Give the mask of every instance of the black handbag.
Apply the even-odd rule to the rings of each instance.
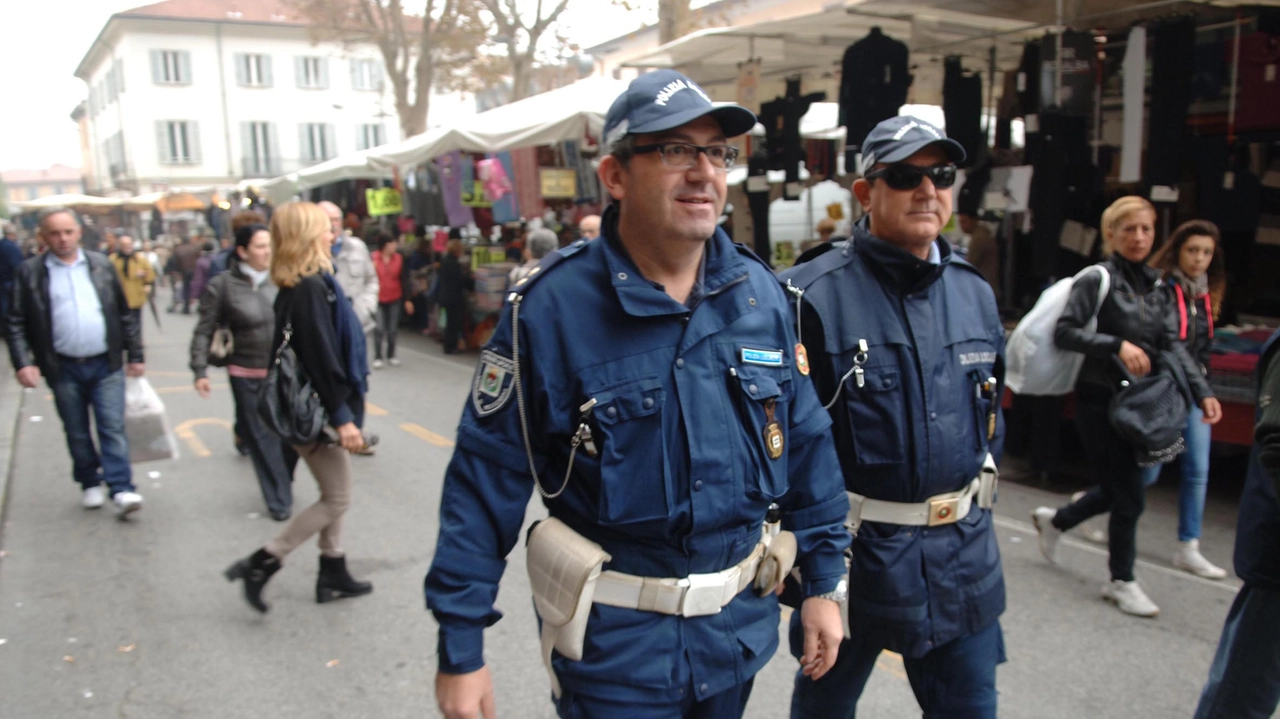
[[[327,419],[325,410],[318,395],[314,390],[290,344],[293,331],[289,322],[283,329],[283,341],[277,352],[259,392],[258,411],[267,428],[289,444],[297,446],[314,444],[319,440]]]
[[[1113,357],[1125,376],[1120,389],[1113,397],[1109,406],[1109,416],[1112,426],[1120,436],[1135,448],[1135,458],[1140,466],[1149,467],[1173,461],[1186,447],[1183,435],[1190,414],[1191,395],[1188,383],[1176,356],[1168,351],[1151,357],[1156,363],[1151,373],[1141,378],[1135,378],[1118,358]]]

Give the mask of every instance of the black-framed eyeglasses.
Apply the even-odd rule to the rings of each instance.
[[[928,176],[936,189],[948,189],[955,184],[958,169],[952,164],[939,165],[924,167],[905,164],[893,164],[865,174],[866,179],[873,179],[882,178],[891,189],[902,191],[914,190],[920,186],[924,177]]]
[[[738,148],[728,145],[699,146],[682,142],[666,142],[637,146],[632,149],[633,154],[660,153],[663,163],[669,167],[687,169],[696,165],[699,153],[705,153],[713,167],[724,170],[732,168],[739,154]]]

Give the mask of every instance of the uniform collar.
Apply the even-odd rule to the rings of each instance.
[[[606,209],[602,220],[601,239],[610,278],[624,310],[634,316],[656,316],[684,313],[693,308],[676,301],[667,294],[662,286],[645,278],[629,255],[618,234],[618,210],[615,204]],[[695,307],[698,300],[745,275],[747,271],[745,264],[726,234],[718,226],[713,235],[706,241],[697,284],[690,297]]]
[[[924,260],[894,245],[871,234],[863,222],[859,222],[855,227],[850,241],[858,252],[884,282],[900,294],[914,294],[926,290],[942,275],[954,256],[949,243],[942,237],[937,238],[931,246],[929,260]]]

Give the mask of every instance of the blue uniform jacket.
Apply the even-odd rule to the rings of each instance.
[[[965,487],[978,473],[988,450],[999,462],[1004,434],[999,402],[1003,386],[1004,335],[991,288],[975,268],[954,255],[944,239],[937,240],[941,264],[928,263],[872,236],[857,226],[852,239],[816,250],[780,277],[803,289],[802,338],[811,359],[813,380],[823,404],[829,403],[844,379],[840,397],[830,410],[846,488],[867,497],[894,502],[917,502]],[[879,637],[887,648],[914,657],[990,626],[1005,609],[1004,582],[991,512],[974,507],[959,523],[932,528],[863,523],[852,544],[853,556],[849,587],[851,631]],[[861,387],[853,370],[861,339],[867,342]],[[984,396],[979,385],[992,376],[999,386]],[[988,438],[990,411],[998,413],[994,435]]]
[[[544,503],[550,512],[613,555],[606,569],[655,578],[721,571],[744,559],[758,542],[767,508],[775,501],[785,510],[783,527],[796,533],[807,595],[831,591],[840,579],[849,536],[842,524],[848,508],[827,417],[810,383],[794,369],[795,336],[786,297],[769,268],[719,230],[706,244],[702,298],[690,310],[645,279],[616,242],[616,217],[607,212],[603,240],[576,243],[543,259],[540,272],[518,289],[520,364],[535,464],[546,492],[554,493],[564,481],[572,437],[582,417],[580,407],[593,397],[597,402],[588,419],[600,454],[596,458],[579,449],[565,493]],[[512,302],[508,302],[481,362],[457,432],[457,446],[444,480],[439,541],[425,584],[426,601],[439,623],[439,669],[453,674],[483,667],[482,632],[502,616],[493,606],[507,555],[514,547],[534,484],[523,443],[512,374]],[[778,642],[779,608],[774,596],[759,598],[749,587],[717,615],[687,618],[593,604],[582,661],[552,658],[561,684],[569,691],[621,700],[679,701],[691,691],[700,700],[748,680],[770,659]],[[763,447],[767,404],[785,434],[784,454],[771,460]],[[744,362],[743,349],[767,352]]]

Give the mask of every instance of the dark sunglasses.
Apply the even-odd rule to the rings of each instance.
[[[893,164],[865,174],[867,180],[882,178],[891,189],[902,191],[914,190],[920,186],[924,177],[928,176],[936,189],[947,189],[953,186],[956,180],[957,169],[955,165],[951,164],[922,167],[905,164]]]

